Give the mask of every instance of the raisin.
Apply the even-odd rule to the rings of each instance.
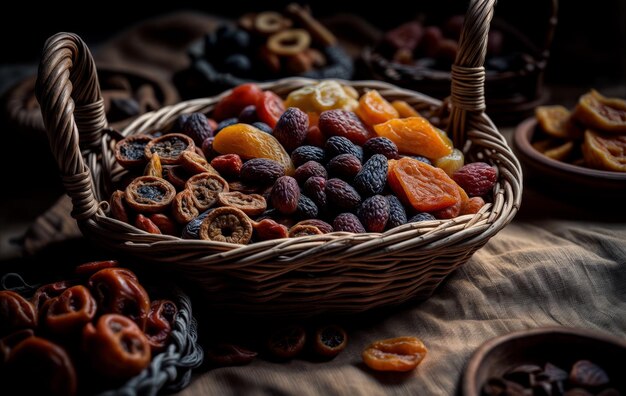
[[[363,146],[364,155],[364,159],[369,159],[372,155],[376,154],[380,154],[384,155],[388,159],[398,159],[399,157],[398,148],[394,142],[389,139],[385,137],[376,137],[368,140]]]
[[[255,105],[248,105],[240,112],[238,117],[238,121],[242,123],[253,124],[258,121],[258,118]]]
[[[206,138],[213,136],[213,130],[205,114],[201,113],[191,113],[180,122],[180,129],[176,131],[188,136],[193,140],[196,145],[200,146]]]
[[[331,209],[339,211],[345,210],[350,211],[354,210],[361,202],[361,197],[357,191],[352,186],[340,179],[333,178],[327,181],[325,187],[327,202],[331,207]]]
[[[268,124],[258,121],[260,122],[255,122],[251,124],[251,125],[265,133],[272,135],[273,134],[273,130]]]
[[[341,154],[329,160],[327,167],[330,177],[339,178],[351,183],[354,178],[361,170],[362,166],[360,160],[352,154]]]
[[[176,191],[173,185],[161,178],[150,176],[142,176],[133,180],[126,188],[124,196],[127,204],[133,209],[139,212],[150,213],[160,212],[167,208],[171,203],[176,195]]]
[[[495,168],[484,162],[473,162],[475,163],[466,164],[453,174],[453,178],[456,183],[463,188],[470,197],[477,196],[481,196],[485,195],[491,191],[497,179],[497,173]]]
[[[239,123],[239,120],[236,118],[227,118],[218,123],[217,127],[214,132],[214,135],[216,135],[223,129],[229,126]]]
[[[235,179],[239,178],[243,164],[241,158],[236,154],[226,154],[217,156],[211,160],[210,164],[221,176],[227,179]]]
[[[255,239],[259,241],[271,240],[275,239],[286,238],[288,237],[288,231],[287,227],[283,225],[278,223],[271,219],[267,218],[253,224]]]
[[[314,226],[324,234],[333,232],[333,227],[329,224],[322,220],[318,219],[306,219],[308,220],[303,220],[297,223],[296,225],[309,225]]]
[[[424,212],[415,215],[408,220],[408,223],[414,223],[419,222],[436,220],[436,219],[432,214]]]
[[[241,168],[240,177],[243,182],[254,185],[272,185],[277,179],[285,174],[285,167],[276,161],[264,158],[255,158],[245,162]]]
[[[307,162],[312,161],[323,163],[325,158],[325,154],[324,150],[318,147],[313,146],[309,145],[305,145],[297,148],[291,153],[291,158],[294,166],[298,167]]]
[[[200,173],[188,179],[186,183],[186,188],[192,192],[192,198],[195,206],[198,210],[203,211],[214,205],[220,192],[228,192],[229,188],[228,184],[224,179],[219,176],[208,173]]]
[[[209,213],[200,226],[199,235],[201,239],[222,242],[240,244],[246,244],[250,241],[252,234],[252,223],[246,214],[237,208],[231,207],[221,207],[215,209]]]
[[[322,177],[315,176],[310,178],[304,183],[302,191],[305,194],[315,203],[318,208],[319,212],[324,212],[327,207],[327,198],[325,190],[326,184],[326,179]]]
[[[161,234],[161,232],[159,228],[148,218],[141,214],[138,214],[135,220],[135,226],[140,229],[149,233],[154,234]]]
[[[304,142],[309,126],[309,122],[308,115],[301,110],[295,107],[289,107],[279,118],[273,131],[273,134],[286,150],[290,152],[297,148]]]
[[[183,229],[181,237],[184,239],[199,239],[199,233],[201,224],[208,215],[213,209],[209,209],[201,214],[197,217],[190,221]]]
[[[222,206],[230,206],[239,209],[249,216],[254,216],[259,215],[265,211],[267,206],[265,200],[261,195],[255,194],[244,194],[240,192],[223,192],[218,194],[218,203]]]
[[[365,364],[372,369],[379,371],[409,371],[415,369],[421,362],[427,354],[427,350],[422,341],[415,337],[399,337],[395,338],[377,341],[369,345],[363,352],[362,357]]]
[[[287,176],[282,176],[276,180],[270,194],[272,205],[280,212],[284,214],[291,214],[295,212],[298,207],[298,203],[300,198],[300,190],[297,181],[293,177]]]
[[[333,223],[333,227],[334,231],[340,231],[356,233],[365,233],[366,231],[364,227],[358,218],[358,217],[351,213],[342,213],[335,217]]]
[[[138,166],[143,166],[147,161],[145,152],[145,148],[152,139],[152,137],[147,135],[134,135],[121,140],[116,143],[114,151],[116,160],[122,167],[131,169]]]
[[[296,224],[289,229],[288,235],[290,238],[307,236],[318,235],[322,235],[323,233],[316,226],[310,225]]]
[[[319,211],[316,205],[310,198],[306,196],[301,194],[297,203],[297,207],[295,213],[296,217],[303,219],[310,219],[314,218],[318,216]]]
[[[162,136],[151,141],[147,144],[144,150],[146,158],[150,159],[155,152],[160,156],[161,164],[168,165],[178,164],[179,158],[183,151],[195,151],[195,145],[192,139],[185,135],[177,133]]]
[[[369,136],[368,130],[354,112],[336,109],[325,111],[320,114],[318,125],[319,128],[324,135],[328,137],[335,136],[341,136],[346,138],[357,145],[363,145],[367,140]]]
[[[389,218],[390,208],[387,200],[382,195],[375,195],[366,199],[365,199],[357,211],[357,215],[367,231],[370,232],[383,232]]]
[[[355,176],[353,184],[358,192],[365,196],[369,196],[382,193],[386,185],[388,168],[387,158],[381,154],[374,154],[363,166],[360,172]]]
[[[407,223],[407,216],[404,207],[398,198],[394,195],[387,195],[386,198],[388,202],[389,208],[389,218],[387,222],[386,228],[391,229]]]
[[[294,176],[300,185],[302,185],[311,177],[321,177],[325,179],[329,177],[325,167],[318,162],[312,161],[308,161],[302,165],[297,168]]]
[[[326,141],[325,148],[326,154],[326,158],[329,159],[341,154],[351,154],[358,158],[361,162],[363,158],[363,151],[361,147],[354,144],[346,138],[341,136],[332,136]]]

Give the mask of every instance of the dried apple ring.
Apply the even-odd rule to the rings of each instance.
[[[222,192],[228,192],[229,188],[228,184],[222,177],[206,172],[195,175],[187,180],[185,187],[192,192],[192,198],[196,207],[199,211],[204,211],[214,205],[217,201],[218,194]]]
[[[139,212],[150,213],[160,212],[166,209],[171,203],[176,195],[176,191],[173,185],[161,178],[150,176],[142,176],[133,180],[127,187],[125,191],[125,199],[127,204],[133,209]]]
[[[157,153],[153,153],[153,154],[145,168],[144,173],[145,176],[152,176],[162,178],[162,167],[160,159],[160,157]]]
[[[294,237],[299,237],[315,235],[322,235],[323,232],[313,225],[297,224],[290,228],[288,236],[293,238]]]
[[[199,233],[200,239],[239,244],[247,244],[251,238],[253,229],[251,221],[245,213],[240,210],[233,207],[221,207],[215,209],[209,213],[201,225]]]
[[[120,165],[125,168],[132,168],[144,165],[147,161],[145,150],[146,146],[151,142],[153,138],[147,135],[134,135],[121,140],[117,142],[114,149],[115,157]]]
[[[310,46],[311,39],[309,33],[303,29],[289,29],[274,34],[268,38],[267,45],[268,49],[279,56],[292,56],[304,51]]]
[[[171,165],[178,164],[180,156],[184,151],[195,152],[195,144],[191,138],[185,135],[178,133],[171,133],[154,139],[147,144],[144,151],[146,158],[150,159],[155,152],[160,156],[162,164]]]
[[[257,15],[254,20],[254,28],[260,33],[265,35],[269,35],[280,31],[287,28],[291,25],[291,21],[279,13],[270,11],[266,12],[262,12]]]
[[[219,176],[219,174],[209,163],[204,157],[195,152],[188,151],[184,151],[180,157],[180,165],[187,171],[194,175],[199,173],[208,172]]]
[[[268,206],[264,197],[258,194],[246,194],[239,192],[224,192],[218,194],[218,202],[220,206],[230,206],[239,209],[249,216],[255,216],[259,215],[265,211]]]
[[[177,222],[184,224],[188,223],[199,215],[199,212],[195,205],[192,191],[188,189],[185,189],[176,195],[172,203],[172,214]]]

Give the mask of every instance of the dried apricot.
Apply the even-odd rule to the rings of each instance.
[[[594,90],[582,96],[581,96],[572,116],[587,127],[607,132],[616,133],[626,133],[626,101],[618,98],[607,98]]]
[[[154,213],[148,217],[156,226],[160,231],[164,234],[175,236],[179,235],[179,230],[177,225],[168,215],[161,213]]]
[[[485,205],[485,201],[480,197],[473,197],[471,198],[470,198],[462,204],[461,210],[460,214],[463,215],[470,214],[474,214],[478,213],[481,208]]]
[[[162,234],[158,226],[147,217],[141,214],[138,214],[135,220],[135,226],[138,228],[151,234]]]
[[[180,164],[185,170],[191,174],[196,174],[206,172],[220,176],[219,174],[208,162],[204,157],[199,154],[195,152],[189,151],[184,151],[180,156]]]
[[[562,106],[556,105],[554,106],[540,106],[535,109],[535,116],[542,130],[551,136],[558,138],[578,138],[582,135],[582,131],[572,122],[570,111]]]
[[[601,135],[591,130],[585,131],[585,139],[582,147],[583,155],[587,164],[595,168],[613,171],[626,172],[626,135],[617,135],[615,136]]]
[[[382,97],[378,91],[374,90],[370,90],[361,96],[358,107],[355,111],[364,123],[370,126],[373,126],[399,117],[399,113],[387,100]]]
[[[282,165],[287,175],[293,175],[294,169],[291,159],[283,147],[273,136],[262,131],[248,124],[236,124],[225,128],[216,136],[213,142],[213,149],[222,154],[238,154],[242,159],[265,158],[276,161]]]
[[[274,128],[273,133],[274,136],[289,153],[301,145],[304,141],[309,128],[309,122],[308,115],[300,109],[294,107],[290,107],[285,111],[284,111],[278,120]]]
[[[391,102],[392,106],[396,109],[398,113],[400,118],[404,118],[420,116],[420,114],[410,105],[405,101],[399,100],[394,100],[396,101]]]
[[[379,136],[387,137],[396,144],[400,152],[410,154],[424,156],[431,159],[435,159],[448,155],[452,152],[452,147],[448,144],[440,133],[426,118],[420,117],[412,117],[401,119],[393,119],[378,125],[374,125],[374,129]]]
[[[186,183],[186,188],[192,192],[192,198],[195,206],[199,211],[203,211],[209,208],[215,204],[219,193],[229,191],[229,187],[227,182],[219,176],[205,172],[196,175],[188,179]]]
[[[199,235],[200,239],[238,244],[246,244],[250,241],[252,234],[252,223],[246,214],[237,208],[231,207],[221,207],[212,210],[202,222],[199,231]]]
[[[162,164],[167,165],[177,164],[180,156],[184,151],[195,151],[195,145],[192,139],[185,135],[177,133],[171,133],[152,140],[144,148],[146,158],[150,159],[154,153],[157,153],[160,157]]]
[[[259,215],[265,211],[267,206],[266,202],[262,195],[254,194],[244,194],[240,192],[223,192],[218,194],[218,205],[234,207],[242,211],[249,216],[255,216]]]
[[[415,337],[398,337],[396,338],[388,339],[377,341],[369,345],[364,351],[362,355],[363,360],[366,365],[371,368],[378,371],[409,371],[415,369],[421,362],[427,354],[427,350],[422,341]]]
[[[127,204],[133,209],[139,212],[150,213],[160,212],[166,209],[171,203],[176,195],[176,191],[173,185],[161,178],[150,176],[142,176],[133,180],[126,188],[124,196]]]
[[[161,166],[160,156],[156,153],[154,153],[144,169],[144,175],[147,176],[152,176],[161,178],[162,176],[162,164]]]

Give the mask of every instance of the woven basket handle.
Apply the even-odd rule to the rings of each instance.
[[[98,204],[94,195],[92,177],[81,152],[89,153],[98,151],[101,143],[102,130],[107,127],[104,104],[93,58],[87,46],[77,35],[69,33],[58,33],[47,40],[42,54],[36,87],[36,95],[41,107],[44,124],[47,131],[52,152],[57,162],[65,188],[73,203],[72,216],[78,220],[84,220],[93,216],[98,210]]]
[[[466,130],[471,118],[480,116],[485,111],[485,98],[484,94],[485,74],[484,64],[486,53],[488,34],[496,0],[472,0],[469,5],[459,42],[459,48],[451,74],[451,100],[452,108],[448,132],[452,134],[455,147],[464,147],[466,139]]]

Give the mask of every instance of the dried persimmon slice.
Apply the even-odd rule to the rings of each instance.
[[[249,216],[254,216],[262,214],[266,210],[267,206],[265,198],[258,194],[246,194],[239,192],[223,192],[218,194],[218,202],[220,206],[230,206],[239,209]]]
[[[146,146],[151,142],[153,138],[147,135],[133,135],[135,136],[130,136],[117,142],[114,149],[115,157],[120,165],[125,168],[132,168],[144,165],[147,161],[145,150]]]
[[[133,209],[139,212],[150,213],[160,212],[166,209],[171,203],[176,195],[176,191],[173,185],[161,178],[150,176],[141,176],[132,181],[127,187],[125,191],[124,197],[128,205]]]
[[[200,239],[207,240],[240,244],[247,244],[251,238],[253,229],[251,221],[245,213],[236,208],[227,206],[214,209],[209,213],[201,225],[199,233]]]
[[[218,194],[222,192],[228,192],[229,188],[228,184],[222,177],[206,172],[192,176],[187,181],[184,187],[192,192],[192,198],[197,209],[201,211],[204,211],[214,205],[217,201]]]
[[[188,223],[199,215],[199,212],[194,203],[192,190],[185,189],[178,193],[175,197],[172,204],[172,214],[177,222],[184,224]]]
[[[145,147],[145,155],[149,160],[155,152],[160,156],[162,164],[169,165],[178,164],[181,154],[185,151],[195,152],[195,145],[192,139],[185,135],[177,133],[172,133],[157,138],[149,142]]]

